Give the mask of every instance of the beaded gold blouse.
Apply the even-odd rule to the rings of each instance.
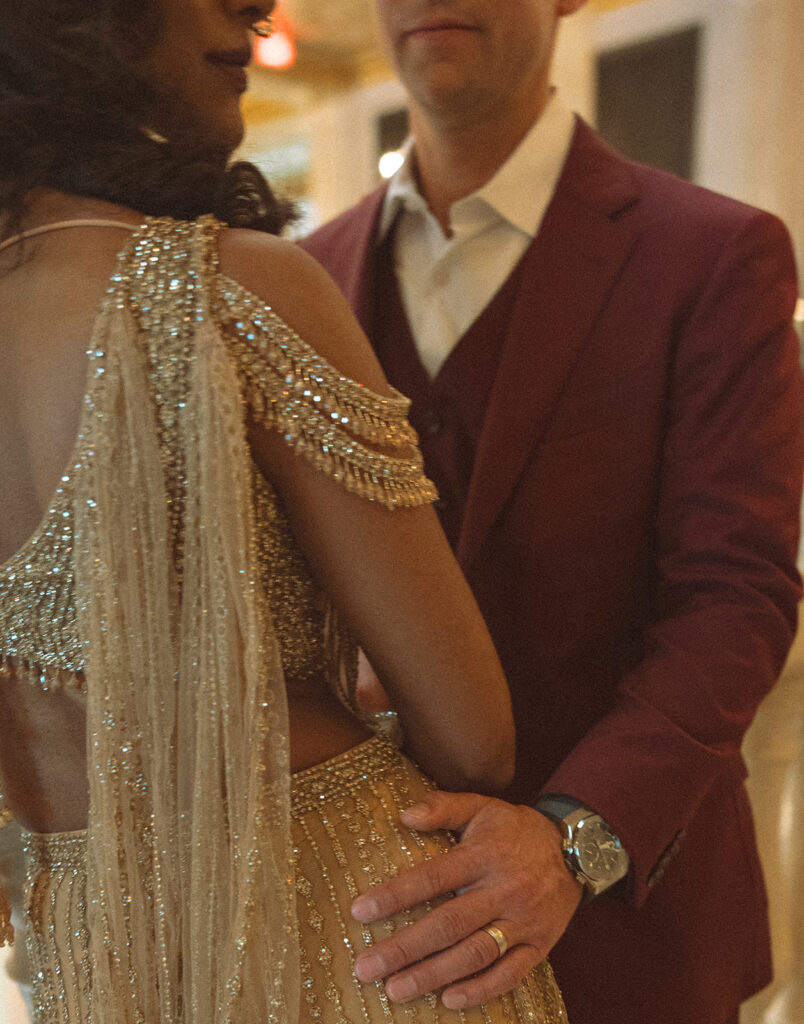
[[[42,687],[82,687],[86,690],[89,799],[87,902],[92,909],[88,952],[98,1024],[181,1019],[247,1021],[294,1019],[298,987],[298,952],[293,907],[287,695],[297,683],[319,676],[341,692],[354,649],[303,558],[276,494],[252,461],[245,438],[248,417],[280,433],[295,452],[355,494],[390,509],[432,501],[402,395],[383,398],[339,374],[260,299],[220,273],[217,260],[218,221],[204,217],[194,224],[149,218],[121,251],[89,345],[87,385],[75,447],[42,523],[18,553],[0,567],[0,686],[4,667]],[[5,925],[0,891],[0,943]]]
[[[221,225],[209,218],[203,223],[205,254],[215,287],[209,307],[234,359],[251,416],[280,431],[295,451],[350,490],[390,508],[423,504],[436,496],[432,485],[424,476],[413,430],[407,423],[408,400],[398,394],[384,399],[338,373],[261,300],[217,270],[216,239]],[[122,291],[140,326],[155,398],[171,498],[174,542],[180,554],[183,476],[177,434],[185,401],[192,358],[198,273],[188,259],[195,225],[166,219],[151,219],[134,235],[121,256],[109,289]],[[72,558],[75,481],[82,468],[80,437],[48,510],[36,532],[0,570],[0,661],[25,667],[43,688],[80,686],[86,651],[76,623]],[[254,490],[261,575],[280,646],[287,685],[323,674],[326,667],[323,639],[331,607],[311,576],[273,489],[255,467]],[[103,353],[92,353],[96,373]]]

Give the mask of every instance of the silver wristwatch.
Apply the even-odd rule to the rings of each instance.
[[[562,850],[568,870],[584,888],[587,899],[599,895],[625,877],[629,870],[630,859],[621,842],[602,817],[572,798],[558,795],[550,795],[539,799],[534,807],[559,826],[562,837]]]

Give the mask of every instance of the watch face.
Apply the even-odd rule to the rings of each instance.
[[[593,881],[606,881],[611,878],[620,877],[624,854],[622,844],[609,830],[605,824],[598,816],[581,820],[575,830],[573,847],[581,870]]]

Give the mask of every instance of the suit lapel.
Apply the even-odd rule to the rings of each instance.
[[[583,123],[579,123],[565,168],[538,235],[525,256],[522,277],[478,447],[457,554],[466,571],[500,513],[554,411],[564,384],[594,325],[596,317],[637,237],[631,218],[616,217],[637,200],[632,178],[626,163],[604,145]]]
[[[319,249],[327,255],[323,262],[345,296],[365,333],[371,337],[372,318],[374,305],[374,275],[376,252],[376,239],[386,188],[385,186],[366,196],[354,211],[331,222],[302,244],[315,256]]]

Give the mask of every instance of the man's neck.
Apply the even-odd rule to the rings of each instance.
[[[449,212],[452,204],[476,191],[490,181],[516,149],[541,115],[549,99],[549,95],[531,111],[519,117],[462,124],[446,123],[433,116],[429,116],[415,106],[411,106],[411,126],[415,141],[416,174],[419,189],[445,233],[449,235]]]

